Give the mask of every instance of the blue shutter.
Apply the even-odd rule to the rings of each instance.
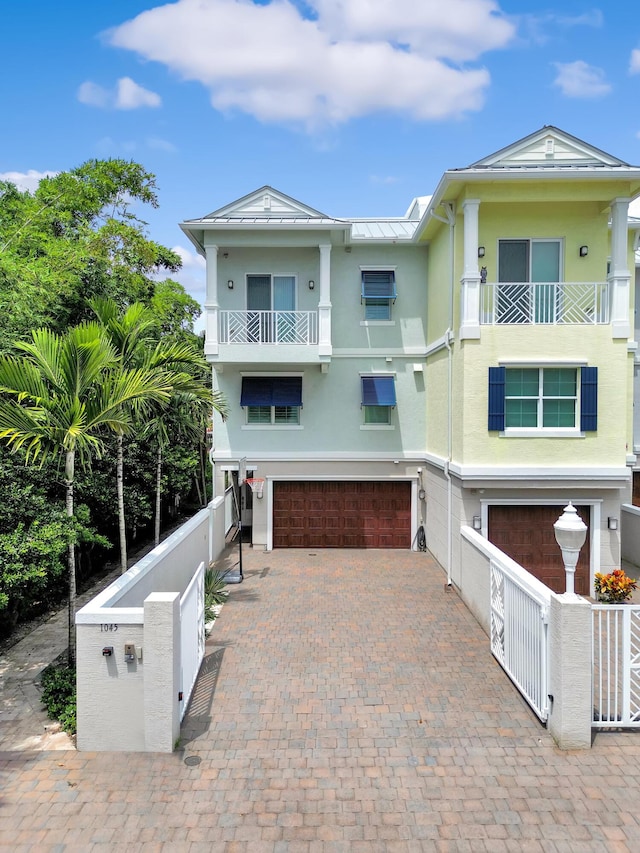
[[[272,405],[277,406],[302,407],[302,377],[273,377],[273,390]]]
[[[395,273],[392,271],[362,271],[362,292],[361,294],[363,299],[386,299],[390,301],[396,299],[396,292]]]
[[[248,376],[242,378],[242,385],[240,406],[302,406],[302,377],[262,376]]]
[[[581,367],[580,412],[580,427],[581,431],[597,431],[597,403],[598,367]]]
[[[505,427],[505,388],[506,368],[502,367],[489,367],[489,374],[488,405],[488,431],[502,431]]]
[[[396,406],[395,382],[393,376],[366,376],[362,378],[362,406]]]

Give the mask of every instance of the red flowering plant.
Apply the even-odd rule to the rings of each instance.
[[[617,569],[610,573],[605,575],[596,572],[595,579],[595,588],[598,599],[606,603],[614,603],[627,601],[631,597],[632,593],[637,587],[636,580],[628,577],[623,569]]]

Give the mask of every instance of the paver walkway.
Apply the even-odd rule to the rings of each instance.
[[[15,851],[127,850],[208,851],[322,851],[633,851],[640,850],[640,734],[599,734],[591,751],[559,752],[489,653],[488,640],[455,593],[444,591],[444,575],[428,555],[405,552],[295,551],[262,552],[245,549],[245,583],[234,587],[207,643],[206,658],[183,730],[181,749],[173,755],[60,751],[0,752],[0,849]]]

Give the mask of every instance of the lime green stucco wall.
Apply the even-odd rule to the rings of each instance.
[[[626,340],[612,340],[610,326],[574,326],[568,327],[532,325],[528,326],[483,326],[481,341],[467,341],[457,347],[454,356],[455,387],[453,420],[454,426],[453,459],[461,464],[484,465],[519,465],[570,466],[575,465],[624,466],[626,462],[626,448],[631,439],[630,412],[632,408],[631,392],[632,356],[628,353]],[[515,438],[488,431],[488,367],[525,359],[533,363],[571,363],[572,359],[598,368],[598,430],[586,433],[584,438]]]

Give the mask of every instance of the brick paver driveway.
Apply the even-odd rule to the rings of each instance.
[[[79,753],[70,751],[1,754],[0,844],[11,850],[332,851],[503,851],[636,851],[640,849],[640,734],[600,734],[591,752],[559,752],[488,652],[488,640],[455,593],[445,591],[442,571],[427,555],[406,552],[280,551],[269,554],[245,549],[245,583],[235,586],[207,644],[207,654],[183,732],[181,749],[172,755]]]

